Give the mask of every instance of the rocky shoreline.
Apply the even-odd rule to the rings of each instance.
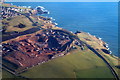
[[[57,23],[53,23],[52,20],[54,19],[50,18],[47,18],[42,16],[38,16],[35,14],[48,14],[49,12],[45,11],[43,7],[39,6],[35,9],[27,8],[25,6],[25,10],[19,9],[21,7],[12,7],[13,11],[11,12],[10,8],[11,4],[9,7],[4,5],[2,8],[3,10],[2,17],[3,15],[3,22],[2,20],[3,26],[3,31],[2,29],[3,35],[3,40],[0,44],[1,46],[2,44],[2,51],[3,69],[4,69],[17,75],[22,74],[20,73],[24,72],[37,65],[41,65],[43,63],[50,61],[59,57],[65,56],[70,54],[70,51],[79,49],[79,50],[84,52],[87,49],[91,50],[93,52],[105,62],[108,66],[117,79],[118,77],[113,67],[111,67],[111,63],[108,62],[109,60],[110,59],[114,57],[114,58],[118,59],[118,57],[114,56],[113,55],[111,51],[109,49],[108,44],[104,42],[101,38],[94,36],[89,33],[86,33],[81,31],[77,31],[74,33],[71,32],[58,27],[57,28]],[[25,20],[29,22],[24,23]],[[27,23],[29,23],[32,25],[27,25]],[[10,16],[13,14],[12,19]],[[11,32],[9,28],[9,27],[11,27]],[[21,15],[21,10],[23,11]],[[14,24],[11,24],[11,22],[13,23],[14,21]],[[19,22],[20,20],[21,17],[21,22]],[[23,17],[24,19],[24,21],[23,22]],[[117,64],[118,66],[120,65],[118,64]],[[15,14],[17,13],[18,15]]]

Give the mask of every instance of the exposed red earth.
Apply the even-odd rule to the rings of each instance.
[[[3,45],[3,59],[5,62],[9,62],[11,65],[15,67],[14,69],[12,66],[11,70],[15,72],[17,70],[25,69],[45,62],[52,58],[55,55],[65,55],[65,52],[63,51],[69,50],[67,49],[71,46],[69,45],[73,42],[73,38],[72,40],[69,35],[63,32],[55,31],[51,29],[47,29],[45,30],[41,30],[36,33],[31,34],[22,36],[23,37],[18,37],[14,39],[10,40],[6,43],[1,44]],[[7,67],[9,66],[4,66]]]

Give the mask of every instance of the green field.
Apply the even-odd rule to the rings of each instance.
[[[110,73],[111,73],[107,67],[96,67],[97,68],[85,69],[85,70],[78,70],[78,71],[76,71],[76,76],[81,78],[115,78]],[[92,74],[91,74],[92,73]],[[108,74],[109,73],[109,74]]]
[[[41,65],[36,66],[30,69],[26,72],[21,74],[23,76],[33,78],[113,78],[113,76],[109,69],[103,61],[92,52],[89,50],[85,51],[81,51],[77,49],[78,50],[71,51],[70,53],[72,54],[66,55],[67,56],[57,58],[48,62],[44,63]]]
[[[85,49],[83,50],[79,49],[81,48],[77,46],[76,45],[77,49],[73,49],[68,53],[69,54],[62,57],[59,57],[55,59],[54,59],[42,64],[29,69],[25,72],[20,74],[21,76],[29,78],[114,78],[114,77],[110,70],[107,66],[106,63],[93,52],[86,47],[84,46]],[[99,52],[100,54],[107,57],[104,58],[106,58],[109,63],[110,61],[111,66],[117,70],[119,70],[114,67],[116,64],[117,66],[116,61],[118,59],[116,59],[111,56],[100,51]],[[5,72],[2,73],[5,75],[9,74],[8,75],[9,77],[13,77],[15,76],[10,76],[12,75]]]
[[[95,49],[98,49],[98,51],[107,61],[114,69],[120,78],[119,71],[120,73],[120,69],[115,67],[116,66],[120,65],[118,62],[120,62],[120,59],[117,57],[113,55],[104,53],[101,49],[105,49],[105,47],[99,43],[101,43],[101,40],[98,39],[91,35],[86,34],[88,33],[83,32],[79,34],[76,35],[81,39],[81,40],[90,45]],[[88,41],[84,39],[86,38],[91,40],[92,41]],[[104,43],[104,42],[103,41],[103,43]]]
[[[2,78],[15,78],[17,77],[3,69],[2,72]]]
[[[73,49],[68,53],[69,54],[62,57],[59,57],[55,59],[54,59],[42,64],[29,69],[25,72],[20,74],[21,76],[29,78],[114,78],[114,77],[110,70],[104,61],[100,58],[93,52],[90,50],[85,46],[84,45],[84,50],[81,50],[80,47],[76,46],[77,48],[78,49]],[[102,55],[103,55],[108,62],[110,62],[111,66],[117,70],[119,70],[114,67],[114,66],[119,64],[116,63],[116,60],[118,60],[113,57],[100,51],[97,51]],[[95,46],[99,46],[96,42],[95,44],[91,44],[94,46],[96,43],[97,45]],[[6,71],[5,74],[7,74]],[[10,75],[9,73],[8,75]],[[10,77],[12,77],[11,75]]]
[[[34,27],[31,25],[33,24],[28,18],[22,15],[23,16],[18,16],[14,18],[13,17],[10,21],[6,21],[9,23],[9,26],[6,27],[6,32],[10,32],[15,31],[21,32],[27,30]],[[20,23],[21,23],[27,26],[24,28],[18,28],[13,26],[15,26],[19,24]],[[4,21],[5,23],[5,20]]]

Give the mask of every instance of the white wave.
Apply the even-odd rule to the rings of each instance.
[[[102,38],[98,37],[99,40],[102,40]]]
[[[97,37],[95,35],[92,36]]]
[[[110,48],[107,48],[108,51]]]
[[[51,20],[54,20],[52,19],[54,18],[50,17]]]
[[[56,20],[54,19],[53,19],[54,21]]]
[[[110,54],[112,54],[112,51],[110,51]]]
[[[53,23],[56,25],[58,25],[58,23]]]
[[[39,6],[36,8],[40,7],[42,9],[46,9],[42,6]]]
[[[49,10],[48,13],[49,14],[50,14]]]
[[[92,35],[89,33],[88,31],[88,35]]]
[[[31,6],[28,6],[28,8],[31,8]]]

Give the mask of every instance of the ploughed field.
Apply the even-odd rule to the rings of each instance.
[[[51,29],[44,29],[46,30],[41,30],[35,33],[22,36],[18,37],[14,39],[9,40],[4,43],[4,42],[2,43],[3,47],[2,46],[3,54],[2,52],[3,58],[3,67],[8,68],[12,71],[18,73],[19,73],[25,70],[26,69],[27,69],[36,65],[38,65],[47,61],[53,58],[55,57],[53,56],[61,56],[66,55],[70,48],[70,46],[72,43],[74,39],[67,34],[63,32],[56,31]]]

